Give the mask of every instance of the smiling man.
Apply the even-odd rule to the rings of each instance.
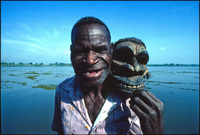
[[[111,38],[109,30],[105,24],[100,20],[96,18],[92,17],[84,17],[77,22],[72,29],[71,38],[72,45],[71,46],[71,61],[76,75],[63,81],[62,83],[58,85],[56,89],[55,104],[54,118],[53,120],[52,129],[56,131],[61,134],[129,134],[142,134],[144,129],[146,134],[151,128],[153,124],[153,128],[157,128],[160,125],[155,121],[150,123],[145,121],[142,125],[142,129],[141,128],[139,118],[133,110],[137,111],[138,115],[138,109],[134,109],[132,106],[137,102],[131,102],[130,98],[126,98],[118,91],[114,89],[111,78],[110,74],[112,59],[112,49]],[[151,116],[147,114],[148,118],[147,121],[151,120]],[[143,103],[139,101],[138,106],[143,105]],[[143,98],[146,99],[146,95],[143,95]]]
[[[72,31],[71,59],[72,63],[72,64],[77,77],[79,79],[80,83],[81,90],[83,94],[85,104],[91,121],[93,124],[95,120],[100,111],[101,108],[106,98],[106,90],[102,88],[104,85],[103,84],[108,75],[110,71],[112,58],[111,57],[112,55],[110,45],[110,33],[106,26],[105,26],[101,24],[93,23],[89,23],[82,25],[78,26],[81,21],[75,25],[73,30]],[[100,23],[101,22],[96,20],[96,21]]]
[[[56,90],[55,109],[54,118],[52,126],[52,129],[59,133],[70,134],[79,134],[102,133],[116,133],[112,128],[113,125],[108,126],[111,121],[106,121],[106,119],[112,111],[111,109],[116,103],[109,104],[112,102],[106,100],[111,89],[109,83],[110,82],[108,78],[110,72],[112,59],[111,38],[109,30],[105,24],[97,18],[91,17],[86,17],[79,20],[74,26],[71,33],[71,61],[76,75],[72,78],[68,78],[59,85]],[[108,129],[104,128],[108,127]]]

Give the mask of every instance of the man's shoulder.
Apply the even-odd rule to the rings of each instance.
[[[73,90],[73,89],[77,82],[77,78],[74,74],[74,76],[66,79],[57,86],[57,89],[61,89],[60,88],[64,90],[69,91]]]

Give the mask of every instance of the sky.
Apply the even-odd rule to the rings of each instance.
[[[87,16],[91,16],[101,19],[107,26],[111,33],[111,41],[115,42],[122,38],[133,37],[141,39],[145,44],[149,53],[150,57],[148,64],[163,64],[167,63],[182,64],[199,64],[199,1],[1,1],[1,62],[13,62],[17,63],[21,62],[26,63],[42,63],[46,64],[58,62],[59,63],[71,63],[70,58],[71,30],[76,22],[83,17]]]

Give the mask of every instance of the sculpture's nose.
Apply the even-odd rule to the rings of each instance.
[[[140,70],[140,66],[137,61],[136,57],[133,57],[133,67],[135,72],[139,72]]]

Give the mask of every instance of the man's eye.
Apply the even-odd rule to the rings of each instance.
[[[139,53],[137,57],[137,61],[141,63],[141,64],[145,64],[146,65],[149,60],[149,57],[148,52],[144,51],[146,52]]]
[[[108,48],[107,50],[107,47],[98,47],[100,48],[95,48],[95,52],[99,53],[103,53],[107,52]]]
[[[83,54],[87,51],[85,50],[74,49],[74,54]]]
[[[74,50],[74,53],[79,54],[77,53],[81,53],[81,50],[76,50],[78,49]]]

